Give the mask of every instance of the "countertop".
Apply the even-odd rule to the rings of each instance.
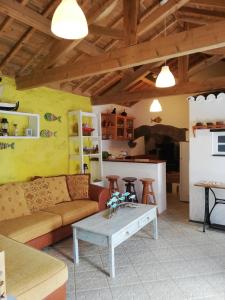
[[[133,163],[140,163],[155,164],[166,162],[167,161],[162,160],[158,160],[144,159],[140,159],[136,158],[138,159],[106,159],[102,161],[107,162],[118,162]]]

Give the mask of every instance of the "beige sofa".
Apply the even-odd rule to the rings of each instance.
[[[49,293],[46,299],[65,299],[65,283],[67,276],[66,268],[62,263],[49,256],[34,249],[23,245],[23,243],[39,249],[56,242],[72,234],[71,224],[83,218],[93,214],[105,208],[105,204],[108,198],[109,194],[108,190],[95,185],[91,185],[89,175],[77,175],[66,175],[51,177],[43,177],[24,183],[12,183],[1,185],[0,190],[0,250],[5,250],[6,254],[6,272],[7,290],[12,294],[16,296],[22,295],[21,289],[31,295],[29,299],[42,299],[33,297],[37,282],[42,282],[40,289],[41,292],[42,288]],[[20,286],[16,279],[22,270],[24,274],[29,274],[26,280],[21,279]],[[55,280],[51,274],[62,274],[61,280]],[[52,298],[52,287],[51,282],[59,283],[54,286],[55,290]],[[49,275],[49,279],[45,281],[45,273]],[[42,260],[46,264],[46,268],[42,266]],[[19,256],[16,256],[17,251],[12,248],[18,249]],[[17,299],[28,299],[22,296]],[[35,271],[40,268],[40,274]],[[28,256],[32,264],[27,261]],[[35,274],[35,280],[32,274]],[[53,262],[58,261],[59,264]],[[49,265],[47,262],[49,258]]]

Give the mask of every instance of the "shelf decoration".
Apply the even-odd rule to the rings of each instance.
[[[217,121],[215,122],[197,122],[193,127],[192,125],[193,136],[196,137],[196,130],[207,129],[225,129],[225,122],[221,121]]]
[[[8,148],[12,149],[15,149],[15,143],[0,143],[0,150],[10,149]]]
[[[61,122],[61,116],[58,116],[58,117],[51,113],[48,112],[44,114],[44,119],[47,121],[56,121],[57,119],[57,121]]]
[[[55,138],[57,135],[57,131],[54,132],[47,129],[44,129],[40,131],[40,136],[42,137],[49,138],[54,136]]]
[[[14,104],[10,103],[4,103],[0,102],[0,110],[7,111],[17,111],[19,107],[19,101]]]

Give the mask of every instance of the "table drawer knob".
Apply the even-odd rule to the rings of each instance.
[[[129,235],[131,233],[128,231],[126,231],[126,234]]]

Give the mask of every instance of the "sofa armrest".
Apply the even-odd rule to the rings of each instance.
[[[105,188],[102,187],[97,185],[91,184],[89,186],[89,193],[90,199],[98,202],[99,204],[99,209],[100,211],[106,209],[106,202],[108,201],[109,197],[109,189]]]

